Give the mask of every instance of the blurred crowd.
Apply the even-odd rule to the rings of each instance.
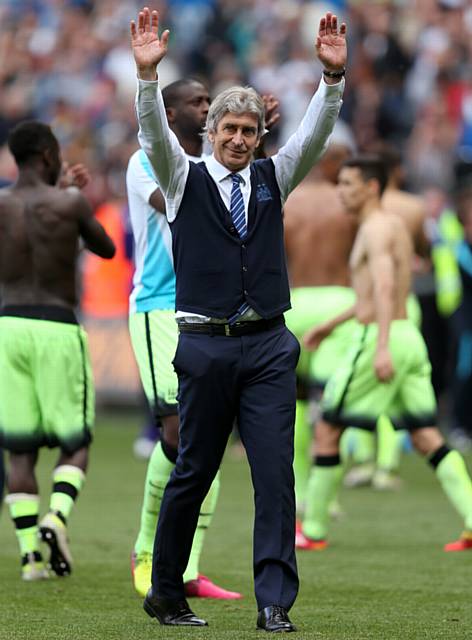
[[[232,84],[251,84],[263,93],[272,93],[280,102],[282,122],[269,141],[274,148],[284,142],[299,122],[322,72],[314,57],[314,39],[319,17],[329,9],[348,23],[349,60],[345,97],[341,117],[350,127],[359,150],[370,150],[381,141],[393,144],[402,155],[406,189],[424,196],[428,209],[428,232],[433,244],[446,245],[453,253],[464,238],[462,222],[441,224],[441,216],[457,210],[456,196],[460,191],[463,210],[472,209],[472,196],[466,197],[472,186],[472,0],[194,0],[152,0],[149,7],[160,9],[162,25],[171,29],[170,50],[159,71],[163,85],[189,74],[204,78],[213,94]],[[134,109],[135,73],[129,43],[129,22],[141,7],[142,1],[128,0],[0,0],[0,179],[14,180],[14,166],[4,146],[9,129],[19,121],[32,116],[51,123],[69,162],[85,162],[93,177],[87,194],[97,208],[111,202],[126,208],[125,173],[128,159],[137,146]],[[461,302],[460,291],[454,302],[438,312],[441,317],[453,316]],[[460,266],[456,270],[454,287],[462,288]],[[472,333],[469,307],[470,359],[472,364]],[[447,382],[437,382],[438,390]]]

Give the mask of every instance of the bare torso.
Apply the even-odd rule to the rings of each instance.
[[[410,235],[402,219],[395,214],[380,209],[370,215],[361,225],[355,241],[350,260],[352,283],[356,293],[356,317],[363,324],[377,321],[375,281],[384,265],[392,269],[393,282],[392,301],[392,320],[406,318],[406,302],[410,290],[411,278],[411,265],[413,253],[413,248]]]
[[[78,253],[82,196],[69,190],[63,190],[44,184],[15,187],[0,191],[0,283],[2,287],[2,301],[3,305],[35,304],[73,307],[77,302],[76,283],[76,266]]]
[[[349,257],[354,240],[357,226],[355,219],[344,211],[335,186],[327,181],[314,182],[304,181],[290,196],[285,205],[285,242],[291,287],[342,286],[350,286]]]

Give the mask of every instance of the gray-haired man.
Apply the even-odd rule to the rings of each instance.
[[[235,416],[238,420],[240,434],[248,455],[255,493],[254,574],[259,627],[268,631],[294,631],[287,614],[297,595],[298,581],[294,549],[295,511],[292,464],[295,403],[295,369],[299,353],[298,341],[285,327],[283,312],[291,307],[284,251],[282,204],[321,155],[340,109],[346,53],[345,24],[338,30],[337,19],[330,12],[320,22],[316,45],[317,55],[325,67],[324,78],[298,130],[274,158],[250,162],[264,132],[264,105],[253,89],[231,88],[215,99],[208,113],[207,132],[214,154],[200,163],[190,162],[168,127],[155,68],[167,51],[168,31],[158,38],[158,13],[145,8],[131,25],[131,37],[139,80],[137,111],[140,127],[140,141],[152,164],[166,200],[167,217],[171,226],[176,277],[176,307],[180,336],[174,364],[179,380],[180,445],[176,466],[164,493],[154,548],[152,587],[144,602],[145,610],[162,624],[200,626],[207,623],[194,615],[185,600],[182,582],[201,503],[219,467]]]

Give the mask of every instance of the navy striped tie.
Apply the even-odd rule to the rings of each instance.
[[[240,188],[241,176],[237,173],[231,174],[232,180],[232,188],[230,200],[230,212],[233,223],[240,237],[243,238],[247,235],[247,229],[245,211],[243,196]]]
[[[232,180],[232,188],[230,200],[230,212],[233,223],[241,239],[244,239],[247,234],[247,228],[243,196],[240,188],[241,176],[237,173],[231,174]],[[232,316],[228,320],[231,325],[238,320],[250,307],[248,303],[244,302]]]

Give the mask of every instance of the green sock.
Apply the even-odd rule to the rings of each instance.
[[[15,526],[17,539],[19,544],[21,557],[39,550],[38,526],[39,504],[39,495],[20,493],[13,493],[6,496],[5,501],[8,504],[11,517]]]
[[[464,520],[465,529],[472,532],[472,483],[464,461],[461,455],[456,450],[449,450],[446,446],[442,447],[431,457],[430,462],[435,469],[439,481],[448,498]]]
[[[312,428],[308,421],[308,401],[304,400],[297,400],[296,405],[295,433],[294,438],[294,460],[293,464],[295,479],[295,487],[297,510],[303,511],[306,499],[307,488],[311,465],[310,449],[312,441]]]
[[[53,487],[50,499],[49,507],[51,511],[59,512],[63,517],[67,521],[75,501],[81,489],[85,479],[85,473],[79,468],[72,465],[60,465],[53,470]]]
[[[355,428],[351,427],[350,429],[354,442],[353,456],[352,454],[354,464],[363,464],[375,461],[375,437],[374,433],[363,429]]]
[[[183,581],[186,582],[196,579],[199,573],[199,562],[203,546],[205,536],[212,519],[218,498],[220,487],[220,472],[218,472],[201,506],[199,518],[193,540],[192,547],[187,567],[183,576]]]
[[[145,482],[144,495],[141,513],[140,528],[134,549],[136,553],[140,553],[144,552],[152,554],[157,522],[164,491],[175,464],[167,458],[163,451],[161,443],[158,441],[149,460]]]
[[[377,422],[377,468],[387,471],[394,471],[398,469],[400,462],[402,443],[404,435],[404,431],[396,431],[393,426],[390,420],[387,416],[380,416]]]
[[[302,529],[304,534],[311,539],[317,540],[326,538],[329,518],[329,506],[334,498],[337,494],[342,479],[343,471],[339,455],[331,456],[316,456],[314,465],[311,470],[307,492],[307,500],[304,520]]]

